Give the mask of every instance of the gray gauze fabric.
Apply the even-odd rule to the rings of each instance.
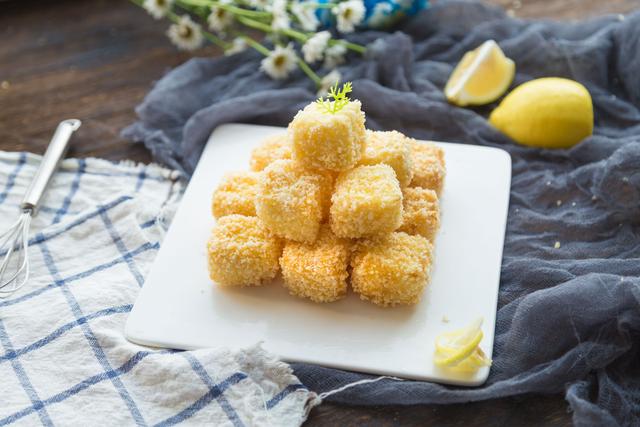
[[[535,22],[507,18],[501,10],[475,3],[440,2],[392,34],[376,32],[355,34],[353,40],[371,44],[367,58],[352,57],[340,70],[346,80],[353,81],[355,98],[362,100],[369,129],[397,129],[413,137],[498,147],[508,150],[513,160],[513,180],[500,287],[493,366],[486,385],[473,389],[456,388],[426,382],[382,380],[349,388],[327,399],[347,404],[413,404],[466,402],[526,393],[565,393],[577,425],[636,425],[640,424],[640,162],[640,12],[625,17],[611,16],[578,23]],[[230,57],[194,59],[175,69],[158,82],[137,110],[140,120],[123,132],[127,138],[145,142],[157,160],[190,175],[211,131],[222,122],[242,122],[283,126],[316,95],[310,81],[300,72],[284,83],[273,81],[258,71],[260,56],[252,51]],[[542,76],[561,76],[578,80],[590,90],[595,106],[595,134],[572,149],[552,151],[521,147],[489,125],[485,118],[495,105],[471,110],[448,105],[441,90],[461,55],[488,39],[495,39],[517,66],[515,85]],[[312,389],[321,393],[371,376],[298,363],[295,373]]]

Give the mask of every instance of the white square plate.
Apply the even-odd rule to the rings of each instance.
[[[214,285],[208,277],[206,246],[214,220],[211,215],[211,194],[226,171],[247,170],[251,150],[269,135],[284,132],[283,128],[236,124],[217,127],[210,138],[144,286],[128,319],[125,332],[128,339],[139,344],[184,349],[211,347],[244,348],[262,341],[265,348],[285,360],[317,364],[342,369],[468,386],[480,385],[487,379],[489,368],[484,368],[473,374],[463,374],[436,368],[433,363],[434,339],[439,333],[466,325],[479,316],[484,318],[482,349],[491,357],[493,344],[498,287],[509,197],[511,170],[510,157],[505,151],[493,148],[447,143],[439,143],[446,153],[447,175],[441,201],[441,229],[436,240],[432,279],[420,303],[413,307],[381,308],[361,300],[353,292],[337,303],[318,304],[291,296],[278,282],[256,288],[229,289]]]

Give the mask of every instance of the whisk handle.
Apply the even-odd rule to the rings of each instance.
[[[68,149],[71,135],[79,128],[81,124],[80,120],[74,119],[68,119],[59,123],[45,153],[39,168],[26,193],[21,204],[22,210],[28,210],[35,211],[54,174],[58,168]]]

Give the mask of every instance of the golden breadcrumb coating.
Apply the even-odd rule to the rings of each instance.
[[[357,238],[388,233],[395,230],[400,226],[402,219],[402,193],[398,181],[392,168],[384,163],[370,166],[360,166],[340,174],[337,178],[333,195],[331,199],[330,218],[331,228],[337,236],[345,238]]]
[[[396,131],[384,132],[367,130],[365,149],[359,164],[364,165],[371,165],[383,163],[391,166],[394,170],[401,187],[403,188],[409,185],[413,176],[413,164],[410,139],[401,133]]]
[[[287,133],[271,136],[265,139],[262,144],[252,150],[250,161],[250,169],[254,171],[261,171],[273,161],[283,159],[291,159],[291,147],[288,135]]]
[[[364,149],[365,137],[365,117],[359,101],[351,101],[345,107],[335,114],[328,113],[319,108],[317,103],[311,103],[302,110],[298,112],[288,127],[292,145],[293,158],[302,163],[305,167],[317,169],[325,169],[335,171],[341,171],[354,167],[360,159]]]
[[[412,187],[403,189],[403,221],[401,226],[397,231],[402,231],[412,235],[419,234],[433,242],[439,227],[439,217],[440,217],[438,196],[435,191],[418,187]]]
[[[431,143],[425,143],[414,141],[412,148],[413,154],[413,165],[414,171],[413,178],[411,182],[411,186],[425,188],[433,190],[440,196],[442,189],[446,173],[446,169],[444,155],[444,151],[440,148]]]
[[[394,232],[382,237],[357,242],[351,261],[352,270],[351,277],[351,284],[354,291],[360,295],[361,299],[368,300],[380,306],[393,306],[399,304],[415,304],[420,301],[424,289],[429,281],[430,275],[432,245],[423,236],[411,236],[402,232]]]
[[[260,176],[256,201],[256,209],[257,215],[268,229],[277,236],[291,240],[311,243],[315,241],[320,225],[327,210],[331,185],[331,177],[325,173],[310,171],[292,160],[277,160],[266,167]]]
[[[215,218],[219,218],[227,215],[236,214],[251,216],[256,216],[255,205],[255,200],[257,191],[258,177],[258,173],[248,172],[236,172],[227,174],[214,192],[212,204],[212,213]]]
[[[274,236],[270,235],[257,217],[237,215],[229,215],[219,219],[213,229],[211,238],[208,243],[208,253],[210,277],[213,281],[226,286],[245,286],[260,285],[274,278],[279,270],[279,258],[282,252],[282,242]]]
[[[312,244],[299,243],[290,241],[286,242],[280,262],[284,283],[292,295],[311,299],[316,302],[330,302],[338,300],[346,295],[348,274],[347,270],[350,254],[350,241],[338,238],[331,231],[329,226],[325,223],[321,228],[316,242]]]

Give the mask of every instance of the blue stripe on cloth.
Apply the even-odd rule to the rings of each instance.
[[[98,311],[68,323],[60,327],[53,332],[41,339],[20,349],[15,349],[11,351],[7,351],[5,354],[0,356],[0,364],[8,360],[13,360],[25,354],[40,348],[48,344],[68,331],[75,327],[94,319],[120,313],[127,313],[131,311],[132,305],[122,305]]]
[[[279,403],[287,396],[293,392],[301,389],[308,390],[307,387],[302,384],[298,383],[299,384],[291,384],[286,387],[272,398],[266,404],[267,409],[271,409]]]
[[[122,256],[106,263],[97,266],[83,272],[78,273],[68,277],[62,281],[66,284],[87,277],[121,263],[126,262],[126,258],[132,258],[140,254],[149,250],[155,250],[159,249],[159,243],[151,243],[147,242],[127,254],[128,257]],[[52,283],[22,296],[12,299],[0,300],[0,308],[7,306],[14,305],[39,295],[52,289],[56,288],[61,285],[56,282]]]
[[[53,258],[44,241],[39,247],[48,270],[63,293],[72,312],[77,320],[85,316],[84,315],[76,299],[60,275]],[[137,425],[147,425],[139,409],[129,394],[121,380],[117,376],[110,378],[112,383],[128,408]],[[105,353],[91,329],[87,323],[82,323],[81,326],[85,336],[96,358],[105,371],[113,371]]]
[[[152,226],[156,223],[157,219],[158,218],[154,218],[152,219],[147,221],[139,225],[141,229],[146,229]]]
[[[109,379],[120,376],[129,372],[141,361],[149,355],[168,353],[176,352],[173,350],[160,350],[155,352],[145,351],[140,351],[115,370],[106,371],[88,378],[75,385],[68,389],[42,401],[44,407],[61,402],[96,384]],[[33,413],[37,408],[33,405],[0,420],[0,426],[5,426]]]
[[[138,175],[138,178],[135,185],[134,192],[139,192],[143,185],[146,177],[146,171],[143,167]]]
[[[113,242],[124,259],[125,259],[129,269],[140,287],[142,287],[144,280],[143,276],[138,269],[133,258],[128,255],[128,250],[124,242],[121,237],[118,233],[108,215],[106,212],[101,212],[100,216],[107,229],[108,232],[111,237]]]
[[[29,242],[30,246],[41,243],[56,237],[61,234],[74,228],[101,214],[101,213],[106,212],[115,207],[127,201],[132,200],[132,196],[122,196],[104,205],[98,205],[97,209],[80,216],[71,222],[62,227],[56,229],[47,233],[42,232],[35,235]],[[6,251],[0,252],[0,256],[4,255]]]
[[[19,159],[14,169],[8,177],[5,186],[4,190],[0,194],[0,204],[4,203],[10,191],[15,184],[15,180],[17,177],[20,171],[26,162],[27,158],[26,153],[22,152],[19,157]]]
[[[17,359],[13,359],[11,363],[20,383],[31,401],[34,409],[36,410],[43,425],[49,426],[53,426],[53,423],[43,403],[40,399],[36,391],[31,383],[22,366]],[[1,318],[0,321],[0,341],[9,355],[13,353],[12,345]]]
[[[210,391],[218,387],[206,371],[201,363],[190,353],[186,352],[182,354],[190,364],[193,370],[208,387]],[[244,426],[243,422],[239,419],[238,415],[234,409],[229,403],[223,393],[220,393],[216,399],[229,419],[235,427],[242,427]]]
[[[69,192],[65,198],[61,207],[57,212],[51,224],[56,224],[67,214],[72,200],[79,188],[80,184],[80,180],[85,171],[86,167],[86,163],[85,159],[77,159],[78,165],[76,174],[71,184]]]
[[[184,421],[192,416],[215,399],[217,399],[219,395],[224,393],[227,388],[247,378],[246,374],[237,372],[232,375],[215,386],[215,388],[211,388],[208,392],[189,406],[177,414],[155,425],[158,427],[170,426],[175,425]]]

